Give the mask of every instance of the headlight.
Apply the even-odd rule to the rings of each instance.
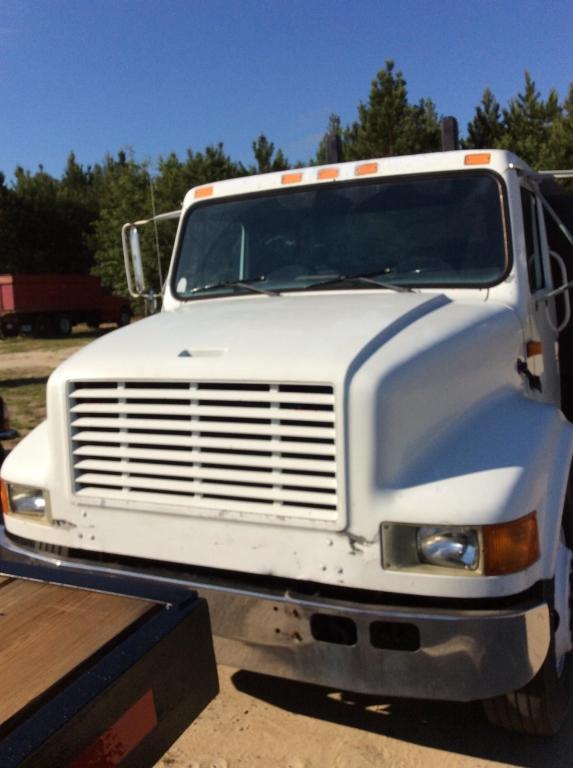
[[[478,531],[472,528],[460,527],[422,527],[417,529],[416,539],[418,555],[421,562],[444,567],[476,570],[479,564],[480,550]]]
[[[501,576],[524,570],[534,564],[541,557],[536,512],[532,512],[521,518],[497,524],[481,526],[430,526],[394,523],[383,523],[381,529],[381,539],[383,567],[388,570],[401,570],[424,569],[438,573],[437,569],[454,569],[469,576]]]
[[[28,515],[38,518],[46,517],[49,509],[48,494],[44,489],[17,484],[10,483],[6,483],[7,510],[5,508],[3,513]]]

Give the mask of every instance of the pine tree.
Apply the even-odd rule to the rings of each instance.
[[[274,143],[269,141],[262,132],[256,140],[252,142],[252,149],[256,162],[256,166],[252,166],[248,169],[253,173],[265,173],[285,170],[289,167],[288,162],[281,149],[275,152],[275,147]]]
[[[342,131],[342,145],[345,159],[352,160],[435,151],[440,150],[440,129],[435,107],[430,99],[422,99],[414,106],[408,102],[407,84],[401,71],[394,71],[394,63],[390,59],[372,82],[368,102],[358,104],[358,120]],[[325,155],[325,137],[323,139],[317,153],[317,160],[322,161]],[[340,122],[336,115],[331,115],[329,132]]]
[[[500,106],[498,102],[490,89],[486,88],[483,93],[480,106],[476,107],[474,119],[467,126],[468,137],[462,142],[464,147],[470,149],[495,148],[503,137],[504,131]]]
[[[527,162],[533,167],[539,167],[543,150],[548,143],[553,123],[560,118],[561,110],[557,93],[553,88],[549,93],[547,100],[543,100],[529,72],[525,72],[525,91],[509,101],[509,108],[503,110],[504,133],[497,146],[509,149]]]

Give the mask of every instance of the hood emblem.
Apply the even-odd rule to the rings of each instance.
[[[191,353],[187,350],[182,350],[178,355],[178,357],[183,358],[187,358],[192,357]]]

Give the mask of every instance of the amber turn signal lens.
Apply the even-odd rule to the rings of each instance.
[[[484,526],[483,531],[484,567],[484,575],[504,575],[514,573],[525,569],[537,561],[540,556],[538,531],[536,513],[533,512],[517,520],[497,525]]]
[[[527,342],[526,349],[527,353],[527,357],[531,357],[541,355],[543,350],[542,343],[536,340],[531,340]]]
[[[10,511],[9,498],[8,492],[7,485],[4,481],[0,480],[0,504],[2,512],[6,514]]]

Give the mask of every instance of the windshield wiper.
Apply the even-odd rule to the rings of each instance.
[[[383,273],[382,269],[375,272],[341,275],[314,283],[305,286],[304,290],[313,290],[317,288],[332,286],[339,284],[357,282],[375,285],[382,288],[398,292],[413,292],[413,288],[399,285],[376,279],[377,276]]]
[[[247,280],[230,280],[212,283],[190,289],[189,294],[194,294],[206,291],[210,291],[223,288],[235,289],[238,288],[253,292],[271,296],[280,295],[280,291],[264,289],[253,284],[257,282],[263,281],[267,278],[264,276],[260,276]]]

